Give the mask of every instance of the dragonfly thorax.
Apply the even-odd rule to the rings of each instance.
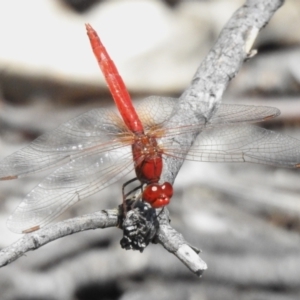
[[[158,182],[160,178],[162,171],[162,151],[157,142],[155,138],[145,134],[140,136],[136,136],[135,140],[132,146],[133,159],[135,164],[135,170],[137,178],[143,183],[149,183]]]

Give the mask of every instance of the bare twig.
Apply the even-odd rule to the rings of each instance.
[[[16,242],[5,248],[0,253],[0,267],[8,264],[22,256],[29,251],[35,250],[52,241],[78,232],[86,230],[102,228],[113,227],[118,225],[118,212],[117,208],[112,210],[104,210],[74,218],[46,226],[37,231],[26,234]]]
[[[251,48],[259,31],[264,27],[278,8],[283,4],[283,0],[248,0],[232,17],[222,31],[216,43],[198,69],[190,85],[181,96],[176,115],[170,121],[180,125],[188,125],[184,122],[202,123],[210,119],[221,100],[223,94],[231,79],[235,77],[244,61],[253,55]],[[32,233],[27,234],[18,241],[0,252],[1,267],[13,261],[28,251],[36,249],[51,241],[80,231],[115,226],[118,222],[118,210],[98,212],[51,225]],[[205,263],[196,254],[197,250],[187,244],[181,235],[170,226],[167,215],[163,215],[160,219],[160,227],[155,240],[163,245],[165,249],[177,256],[191,271],[200,276],[207,267]],[[173,182],[184,160],[184,156],[181,160],[170,157],[166,157],[164,163],[165,167],[162,177],[164,181]],[[178,136],[176,143],[192,144],[198,133],[194,133]],[[181,120],[184,114],[186,120]]]
[[[191,270],[195,274],[200,277],[207,268],[206,264],[199,256],[200,250],[192,246],[186,242],[182,235],[173,228],[171,226],[169,222],[168,212],[165,212],[160,218],[160,225],[159,230],[156,237],[156,241],[161,244],[167,250],[172,253]]]

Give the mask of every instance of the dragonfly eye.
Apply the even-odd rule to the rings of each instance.
[[[173,188],[171,184],[167,182],[166,182],[161,185],[157,183],[153,183],[146,186],[143,193],[143,200],[149,203],[154,208],[159,208],[168,205],[173,194]]]

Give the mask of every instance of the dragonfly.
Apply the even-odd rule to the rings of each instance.
[[[0,163],[0,180],[10,180],[20,178],[36,172],[53,168],[49,175],[28,193],[7,221],[7,225],[10,230],[17,233],[25,233],[37,230],[50,222],[72,205],[116,182],[129,173],[134,170],[137,178],[143,186],[142,200],[150,203],[154,208],[168,205],[173,193],[172,184],[168,182],[160,183],[160,177],[167,157],[203,162],[246,162],[266,164],[292,168],[300,168],[300,141],[291,137],[249,124],[266,120],[278,116],[280,112],[276,107],[230,104],[220,104],[210,119],[200,122],[189,123],[189,117],[181,116],[187,125],[181,125],[171,120],[177,112],[179,100],[174,98],[154,96],[146,98],[134,107],[126,87],[113,62],[109,56],[95,30],[87,23],[86,27],[92,48],[116,105],[116,109],[96,108],[62,124],[55,129],[42,135],[28,145],[5,158]],[[199,134],[193,144],[175,143],[177,137],[192,132]]]

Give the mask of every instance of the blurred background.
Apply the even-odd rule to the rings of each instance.
[[[250,164],[217,164],[188,162],[184,164],[175,182],[175,195],[169,208],[173,226],[185,236],[186,240],[203,251],[201,257],[208,263],[208,269],[200,280],[175,258],[159,245],[151,245],[142,253],[120,249],[121,231],[114,228],[80,233],[54,242],[26,255],[10,265],[0,269],[0,299],[30,300],[35,299],[81,300],[110,299],[176,299],[222,300],[245,299],[300,299],[300,197],[300,171]],[[179,96],[188,85],[197,68],[216,40],[222,28],[231,16],[245,1],[239,0],[184,1],[127,0],[111,1],[89,0],[12,0],[0,2],[0,158],[4,157],[25,145],[44,132],[53,129],[59,124],[92,108],[113,105],[112,101],[91,51],[83,23],[89,22],[97,30],[119,70],[134,100],[138,101],[149,95]],[[289,0],[275,15],[267,27],[261,32],[255,45],[259,53],[247,62],[224,95],[224,103],[252,104],[274,106],[281,110],[282,116],[262,125],[300,139],[300,34],[300,3],[296,0]],[[21,237],[6,229],[6,220],[21,200],[46,174],[38,174],[21,180],[0,183],[0,247],[4,248]],[[64,219],[107,208],[113,208],[121,202],[121,182],[70,208],[60,219]]]

